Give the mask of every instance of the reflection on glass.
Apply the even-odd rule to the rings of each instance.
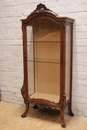
[[[70,25],[67,25],[66,28],[66,62],[65,75],[65,89],[66,95],[66,99],[69,99],[70,89],[70,54],[71,40],[71,36],[70,38],[71,34],[70,35],[71,31]]]
[[[58,102],[60,98],[60,25],[56,24],[53,22],[49,20],[44,18],[45,19],[39,18],[41,19],[37,19],[32,25],[34,27],[27,27],[27,45],[28,51],[27,49],[28,57],[28,86],[30,98],[33,98],[38,99],[36,98],[45,99],[54,102]]]

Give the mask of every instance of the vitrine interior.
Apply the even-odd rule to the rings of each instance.
[[[28,88],[30,96],[30,98],[38,99],[36,98],[48,100],[53,102],[58,103],[60,98],[60,31],[61,25],[56,23],[53,21],[46,18],[38,18],[38,19],[34,21],[31,27],[29,25],[27,28],[27,39],[28,45],[27,43],[28,49],[27,48],[28,58],[28,62],[27,60],[28,66]]]

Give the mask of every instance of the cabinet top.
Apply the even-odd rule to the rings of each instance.
[[[28,15],[26,19],[21,19],[22,23],[25,24],[29,24],[27,25],[31,24],[35,19],[42,17],[40,18],[47,18],[52,20],[57,23],[61,22],[68,23],[73,23],[74,21],[74,19],[67,17],[61,17],[57,14],[51,10],[46,7],[45,5],[40,3],[41,4],[37,5],[36,9],[29,15]]]

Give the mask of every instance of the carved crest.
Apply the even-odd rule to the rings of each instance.
[[[39,12],[37,13],[42,13],[46,11],[44,10],[49,10],[45,5],[40,3],[41,4],[37,5],[37,7],[35,11]]]

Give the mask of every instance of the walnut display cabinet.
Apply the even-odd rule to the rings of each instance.
[[[21,91],[25,104],[25,111],[22,115],[22,117],[26,117],[26,115],[28,112],[29,108],[29,104],[33,104],[35,109],[36,108],[40,108],[55,109],[60,111],[60,116],[62,128],[66,126],[64,118],[64,110],[67,105],[68,105],[68,111],[70,116],[74,115],[72,112],[71,106],[72,102],[72,57],[73,37],[73,24],[74,20],[70,18],[66,17],[61,17],[49,9],[44,5],[42,4],[38,4],[36,10],[35,10],[25,19],[21,19],[22,23],[23,41],[23,50],[24,70],[24,82]]]

